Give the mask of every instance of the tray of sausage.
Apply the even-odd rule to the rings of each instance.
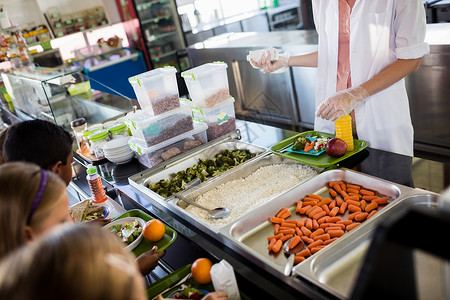
[[[401,199],[411,194],[414,189],[377,178],[356,171],[345,169],[329,170],[284,193],[254,211],[250,214],[221,229],[219,233],[224,236],[240,249],[250,260],[262,262],[282,273],[287,261],[282,249],[284,243],[291,238],[299,236],[305,245],[304,249],[295,255],[295,271],[301,273],[299,266],[309,261],[326,249],[332,250],[338,242],[363,234],[367,228],[373,227],[384,213],[392,207]]]

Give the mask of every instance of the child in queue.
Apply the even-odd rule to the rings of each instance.
[[[48,171],[57,175],[62,179],[66,186],[70,183],[72,176],[72,170],[73,150],[72,148],[73,140],[70,134],[62,127],[48,121],[36,119],[36,120],[25,121],[13,124],[1,134],[5,136],[3,142],[0,146],[2,148],[3,164],[20,161],[33,163]],[[158,253],[156,245],[152,250],[141,254],[137,259],[142,274],[147,274],[156,267],[159,259],[165,255],[165,251]],[[89,222],[95,224],[104,225],[110,222],[110,219],[97,219]],[[15,186],[19,186],[27,181],[19,180],[15,182]],[[69,202],[67,200],[66,209],[66,218],[68,213]]]
[[[38,166],[34,164],[21,162],[5,163],[0,166],[0,235],[2,239],[0,246],[0,259],[30,241],[42,235],[52,228],[68,220],[68,208],[69,204],[68,195],[66,191],[66,186],[60,177],[53,173],[42,169]]]
[[[123,244],[115,237],[107,231],[97,226],[90,226],[85,224],[75,225],[73,223],[60,226],[38,239],[29,246],[21,248],[5,258],[0,265],[0,294],[3,298],[13,300],[39,299],[94,300],[106,299],[111,300],[146,300],[145,284],[134,259],[134,255],[124,248]]]
[[[68,197],[64,182],[56,174],[42,169],[34,164],[22,162],[12,162],[0,165],[0,234],[2,238],[0,245],[0,295],[9,299],[29,299],[33,297],[39,299],[59,299],[63,293],[65,299],[143,299],[140,291],[142,278],[137,280],[135,275],[128,278],[123,273],[134,274],[137,265],[140,274],[146,274],[157,265],[158,260],[165,252],[155,254],[157,248],[141,255],[151,263],[143,264],[130,253],[116,237],[99,227],[85,224],[57,226],[68,221]],[[121,255],[122,261],[115,266],[116,274],[110,274],[112,270],[106,259],[102,263],[101,258],[107,257],[106,253],[112,249]],[[208,295],[204,300],[227,300],[226,293],[216,292]],[[84,288],[93,282],[101,282],[93,290]],[[120,279],[133,286],[124,286]],[[85,271],[93,278],[84,276]],[[112,284],[104,284],[110,280]],[[56,291],[61,287],[61,293]],[[107,287],[105,292],[102,287]],[[102,286],[100,292],[98,286]]]

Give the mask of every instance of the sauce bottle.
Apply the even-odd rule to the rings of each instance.
[[[89,165],[87,169],[87,178],[86,176],[91,192],[91,194],[93,198],[92,202],[95,203],[102,203],[106,201],[107,201],[107,197],[103,188],[101,177],[98,175],[96,167]]]
[[[351,115],[347,115],[342,117],[335,121],[335,132],[336,138],[339,138],[346,142],[347,146],[347,152],[352,150],[354,149],[353,136],[352,132]]]

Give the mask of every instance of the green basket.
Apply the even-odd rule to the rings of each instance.
[[[40,44],[42,47],[44,51],[51,50],[52,48],[51,41],[49,38],[48,40],[42,41],[41,40]]]

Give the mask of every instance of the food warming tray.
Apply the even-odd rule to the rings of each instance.
[[[254,172],[261,167],[276,164],[291,164],[306,165],[302,163],[278,156],[270,153],[254,158],[253,160],[229,170],[222,176],[213,178],[213,180],[204,183],[183,193],[183,196],[193,201],[199,196],[210,190],[230,181],[246,177]],[[178,214],[182,216],[195,226],[202,229],[202,230],[210,233],[217,233],[219,230],[227,225],[213,225],[192,215],[184,209],[188,206],[184,201],[174,198],[169,203]],[[310,166],[307,166],[317,171],[317,175],[322,169]],[[291,189],[310,179],[310,177],[300,182],[293,187]],[[251,210],[242,215],[241,217],[250,214],[254,215]],[[234,221],[229,222],[233,223]]]
[[[302,263],[294,267],[293,273],[312,282],[316,285],[332,293],[342,299],[346,299],[350,298],[352,291],[361,267],[371,242],[375,227],[379,223],[410,207],[428,207],[437,208],[437,201],[439,195],[431,192],[412,188],[406,197],[400,197],[396,202],[389,206],[371,222],[366,222],[343,239],[339,239],[331,245],[333,247],[327,247]]]
[[[134,187],[151,199],[161,202],[171,199],[174,197],[165,198],[154,192],[143,184],[149,181],[155,183],[162,179],[166,179],[170,177],[170,175],[186,169],[198,163],[198,159],[208,159],[212,158],[221,151],[227,149],[233,150],[238,149],[246,149],[259,155],[241,164],[242,165],[247,163],[265,153],[269,153],[267,148],[254,145],[235,139],[230,138],[217,141],[209,142],[182,154],[176,157],[176,160],[167,160],[168,164],[164,164],[165,162],[153,168],[151,168],[129,177],[129,184]],[[227,173],[227,171],[198,185],[199,187],[210,181],[220,177]]]
[[[306,263],[325,250],[332,252],[335,247],[338,243],[346,243],[347,240],[359,235],[364,232],[365,228],[373,226],[380,219],[388,208],[394,205],[401,198],[411,194],[413,189],[358,172],[347,169],[337,169],[326,171],[280,195],[264,205],[258,208],[251,213],[220,229],[219,233],[225,237],[238,247],[247,258],[261,264],[261,262],[271,267],[282,274],[287,260],[281,251],[277,255],[269,254],[268,247],[267,237],[273,235],[273,225],[267,220],[275,215],[283,207],[293,208],[296,202],[305,196],[312,193],[325,195],[328,191],[326,184],[331,181],[345,181],[351,183],[358,184],[371,189],[376,190],[381,194],[387,196],[390,202],[384,209],[380,209],[379,212],[356,228],[322,250],[303,261],[299,266]],[[296,218],[301,219],[296,213]],[[334,256],[335,260],[340,256]],[[345,215],[342,219],[346,219]]]

